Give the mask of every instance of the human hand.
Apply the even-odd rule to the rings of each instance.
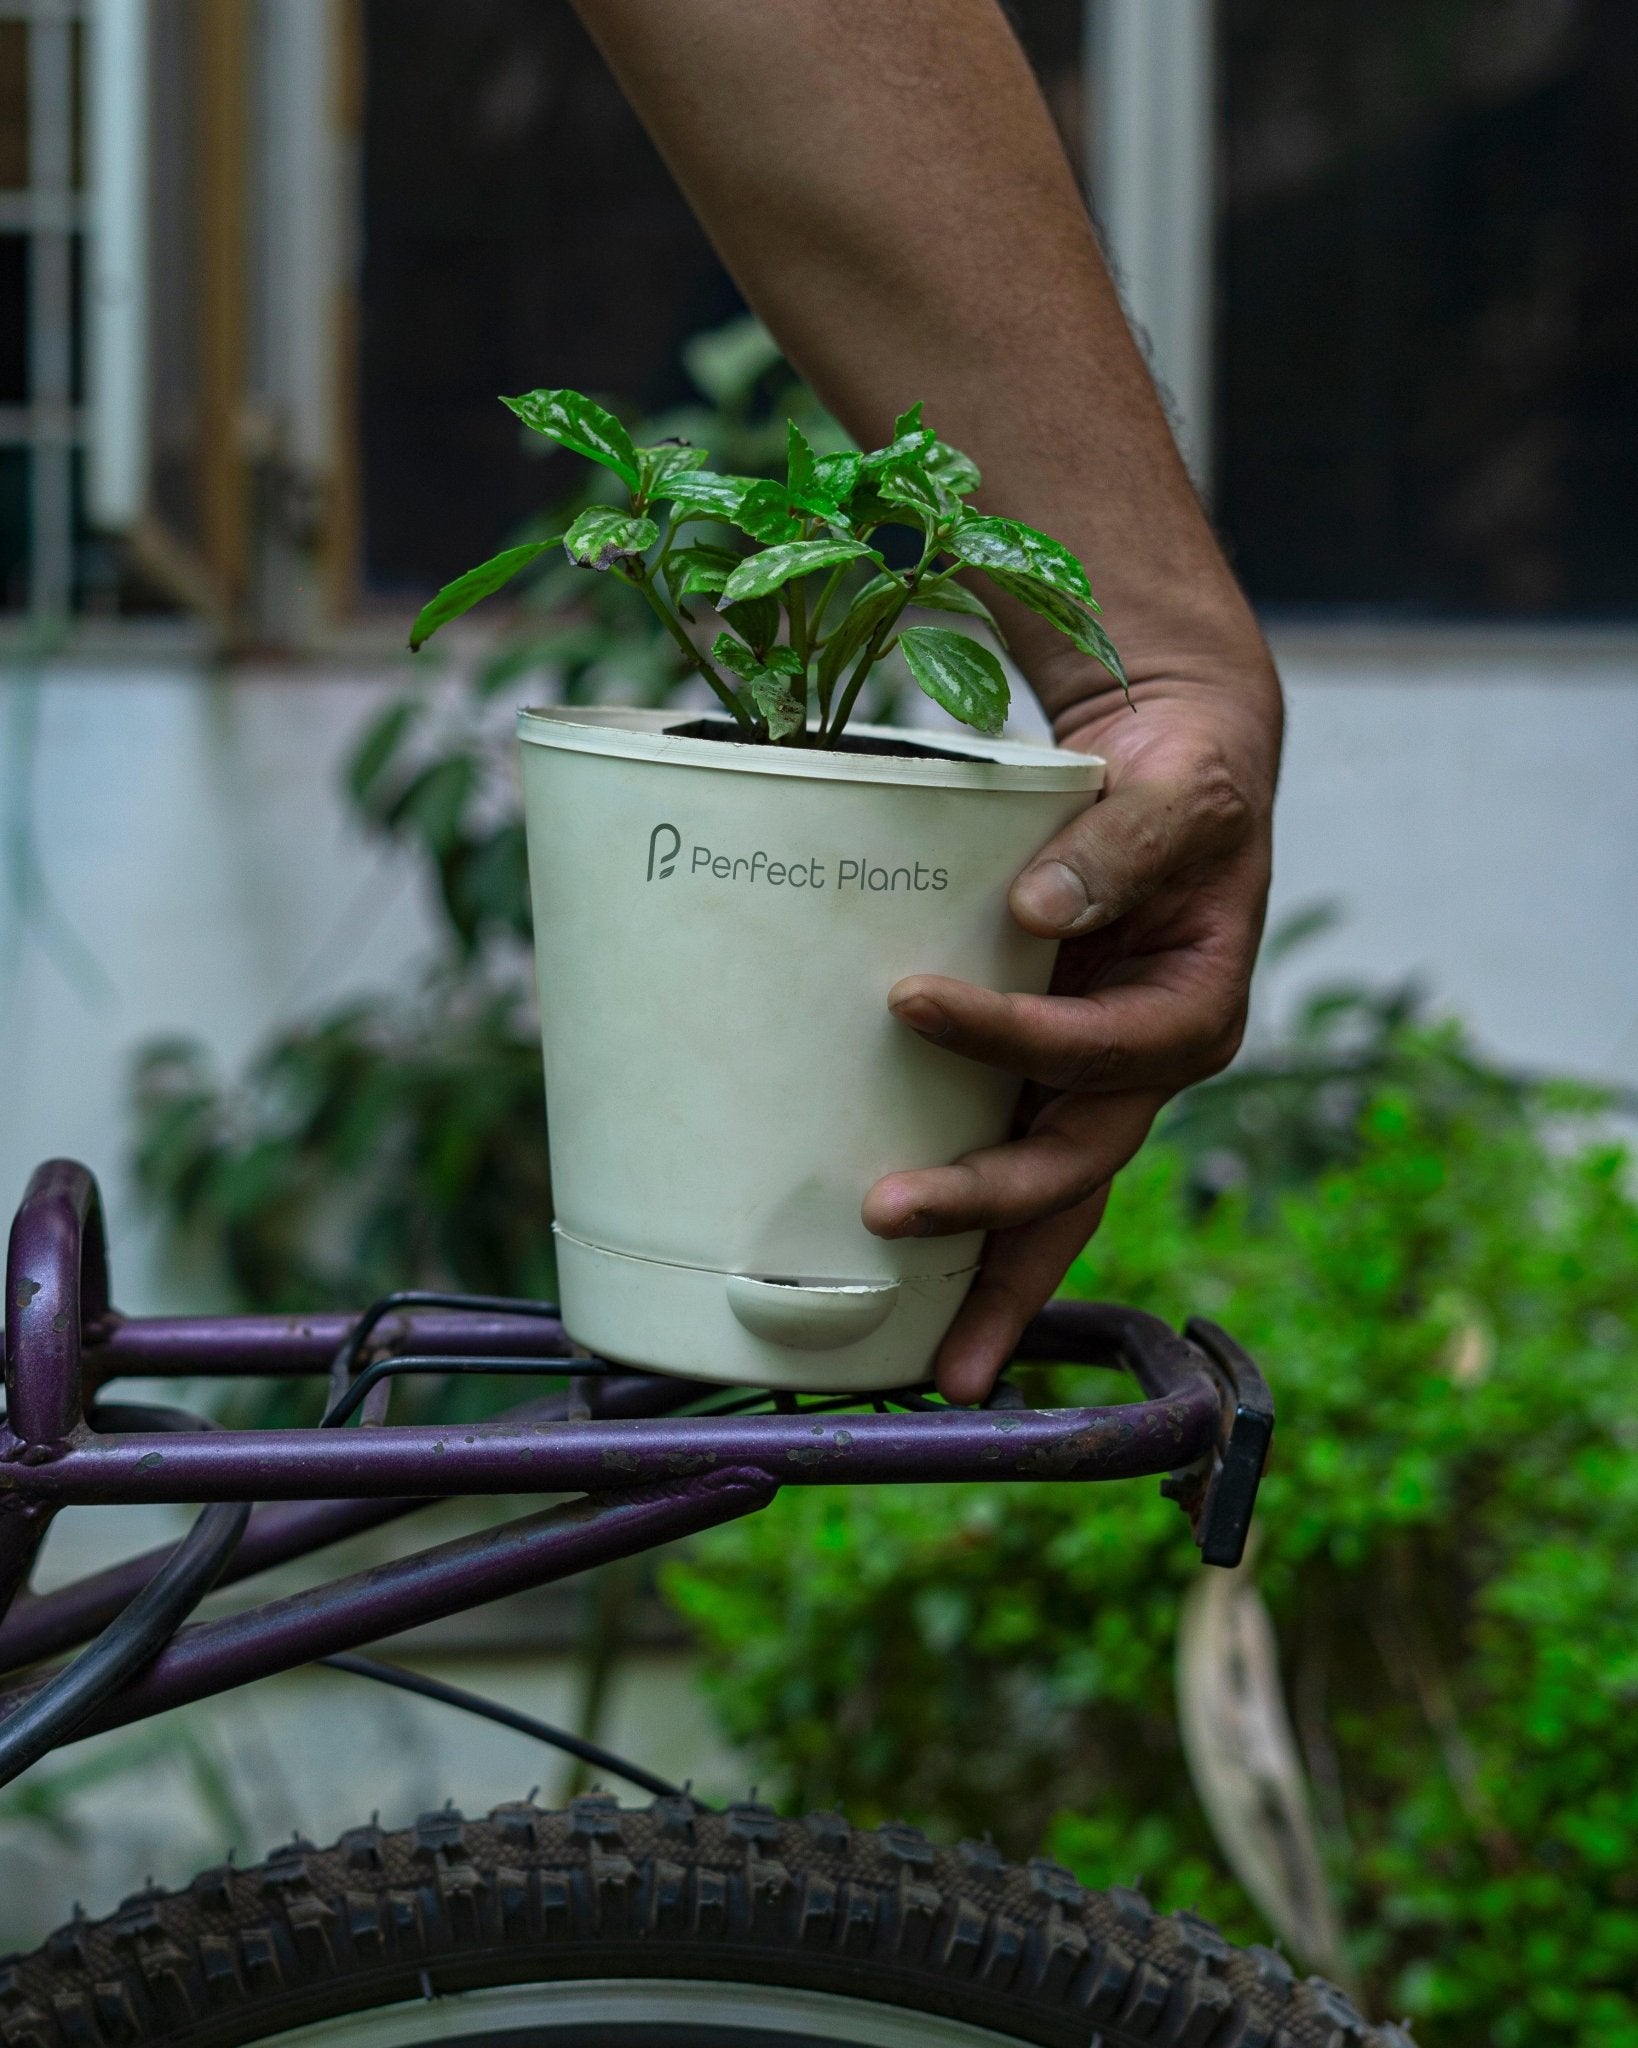
[[[1044,996],[995,993],[946,976],[909,975],[887,997],[895,1017],[943,1049],[1026,1077],[1016,1136],[944,1167],[888,1174],[873,1186],[862,1205],[865,1225],[882,1238],[988,1231],[979,1273],[936,1358],[937,1385],[949,1400],[972,1403],[986,1395],[1028,1321],[1047,1300],[1101,1220],[1113,1177],[1137,1152],[1163,1104],[1180,1089],[1222,1069],[1238,1050],[1269,883],[1272,803],[1280,742],[1280,695],[1271,666],[1254,656],[1227,670],[1133,681],[1134,715],[1117,696],[1059,717],[1061,743],[1101,754],[1108,764],[1104,792],[1019,874],[1010,893],[1011,912],[1028,931],[1063,940],[1050,992]]]

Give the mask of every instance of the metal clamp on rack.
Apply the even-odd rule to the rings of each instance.
[[[1223,1415],[1218,1440],[1201,1460],[1163,1480],[1161,1492],[1186,1508],[1204,1564],[1233,1569],[1242,1561],[1261,1478],[1267,1465],[1275,1423],[1272,1393],[1250,1355],[1217,1325],[1199,1317],[1186,1324],[1185,1337],[1207,1357],[1222,1389]]]

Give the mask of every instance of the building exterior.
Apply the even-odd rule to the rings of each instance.
[[[410,977],[432,930],[406,871],[349,832],[334,780],[345,742],[402,674],[403,623],[432,585],[500,541],[541,490],[491,394],[552,381],[667,401],[681,341],[736,309],[732,286],[560,0],[0,0],[0,1065],[0,1197],[10,1204],[39,1156],[83,1156],[111,1193],[116,1293],[131,1310],[199,1304],[211,1281],[158,1263],[125,1175],[126,1060],[137,1042],[176,1031],[207,1039],[230,1069],[291,1016]],[[1283,976],[1419,977],[1505,1059],[1638,1085],[1638,492],[1638,27],[1623,0],[1017,0],[1013,7],[1191,459],[1270,630],[1291,695],[1291,741],[1279,816],[1275,915],[1333,901],[1341,921]],[[301,1750],[317,1699],[296,1679],[266,1712],[236,1701],[224,1741],[251,1774]],[[137,1805],[84,1866],[93,1898],[140,1877],[170,1821]],[[403,1799],[430,1797],[436,1756],[412,1710],[384,1706],[371,1726],[402,1761]],[[16,1898],[43,1855],[67,1895],[61,1851],[23,1833],[0,1844]],[[553,1665],[496,1688],[553,1712],[569,1681]],[[662,1656],[634,1721],[672,1722],[679,1677]],[[494,1797],[524,1789],[529,1766],[483,1750]]]
[[[734,311],[735,293],[567,8],[485,0],[451,19],[433,0],[7,0],[0,7],[0,646],[5,664],[0,1030],[15,1103],[0,1159],[13,1189],[39,1151],[85,1151],[112,1182],[121,1229],[122,1059],[133,1041],[164,1029],[202,1033],[232,1064],[289,1014],[404,973],[426,936],[413,889],[345,831],[331,779],[344,739],[397,674],[403,618],[444,572],[498,542],[541,490],[491,393],[548,379],[666,400],[682,339]],[[1281,653],[1294,707],[1275,910],[1332,899],[1340,924],[1294,971],[1420,976],[1509,1058],[1623,1081],[1638,1078],[1638,959],[1625,936],[1638,870],[1629,784],[1638,759],[1638,199],[1638,38],[1611,0],[1316,9],[1263,0],[1020,0],[1014,11],[1201,480]],[[126,1282],[135,1303],[153,1292],[140,1255]]]

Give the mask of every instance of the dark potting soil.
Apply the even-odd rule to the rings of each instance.
[[[987,757],[955,753],[929,744],[897,739],[884,739],[844,733],[838,740],[817,751],[918,759],[931,759],[967,763]],[[751,738],[729,719],[703,717],[687,723],[666,728],[668,736],[703,739],[744,746],[773,747],[775,742]]]

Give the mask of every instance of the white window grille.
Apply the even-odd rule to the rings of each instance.
[[[1199,488],[1209,489],[1211,440],[1216,12],[1213,0],[1086,0],[1088,148],[1092,203],[1124,302],[1166,398],[1186,461]]]

